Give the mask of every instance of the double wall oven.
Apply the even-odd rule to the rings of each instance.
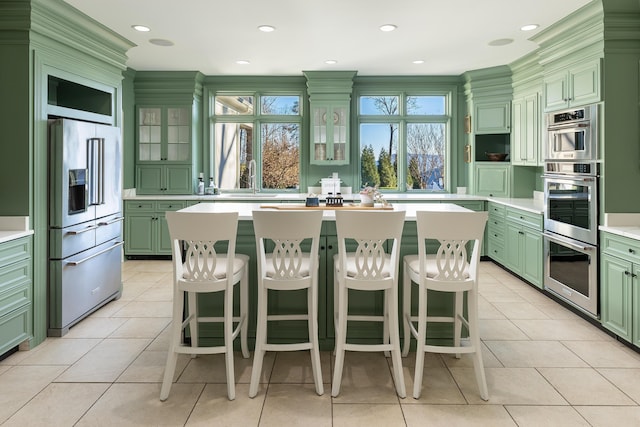
[[[547,114],[547,139],[545,157],[544,190],[544,230],[545,270],[544,285],[546,290],[573,305],[591,317],[597,318],[599,313],[598,298],[598,259],[599,165],[597,161],[598,145],[597,105]]]

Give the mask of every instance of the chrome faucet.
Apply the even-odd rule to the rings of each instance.
[[[248,166],[249,184],[251,189],[254,194],[258,191],[257,187],[256,174],[256,167],[257,167],[255,159],[251,159]]]

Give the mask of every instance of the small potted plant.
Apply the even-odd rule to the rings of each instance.
[[[378,191],[377,187],[373,187],[367,185],[361,189],[360,193],[360,202],[361,206],[372,207],[374,206],[374,203],[385,203],[381,193]]]

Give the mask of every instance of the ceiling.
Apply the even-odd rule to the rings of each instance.
[[[466,71],[507,64],[535,49],[536,45],[528,38],[593,0],[392,0],[325,0],[313,2],[305,0],[237,0],[229,1],[195,0],[178,1],[174,0],[64,0],[69,4],[136,44],[128,53],[128,66],[136,70],[194,70],[209,75],[300,75],[303,70],[356,70],[359,75],[458,75]],[[149,39],[170,40],[174,45],[166,47],[150,44]],[[264,34],[256,28],[264,24],[273,25],[277,30]],[[492,47],[490,41],[513,38],[513,43]],[[396,24],[397,30],[384,33],[378,28],[384,24]],[[539,28],[529,32],[520,31],[520,27],[527,24],[539,24]],[[150,28],[151,32],[141,33],[131,28],[138,23]],[[237,60],[248,60],[250,64],[238,65]],[[336,60],[337,64],[327,65],[325,60]],[[423,60],[423,64],[413,64],[414,60]]]

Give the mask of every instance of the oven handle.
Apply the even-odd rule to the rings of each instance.
[[[555,131],[568,130],[578,128],[588,128],[591,124],[587,122],[582,122],[578,123],[574,122],[573,123],[561,124],[549,125],[548,127],[548,131]]]
[[[575,241],[566,239],[546,232],[543,232],[543,236],[551,241],[564,245],[572,249],[579,251],[583,251],[583,252],[595,250],[597,248],[591,245],[585,244],[576,244]]]
[[[542,178],[549,179],[554,179],[575,181],[582,182],[594,182],[596,178],[592,177],[580,177],[573,175],[558,175],[544,174],[543,173]]]

